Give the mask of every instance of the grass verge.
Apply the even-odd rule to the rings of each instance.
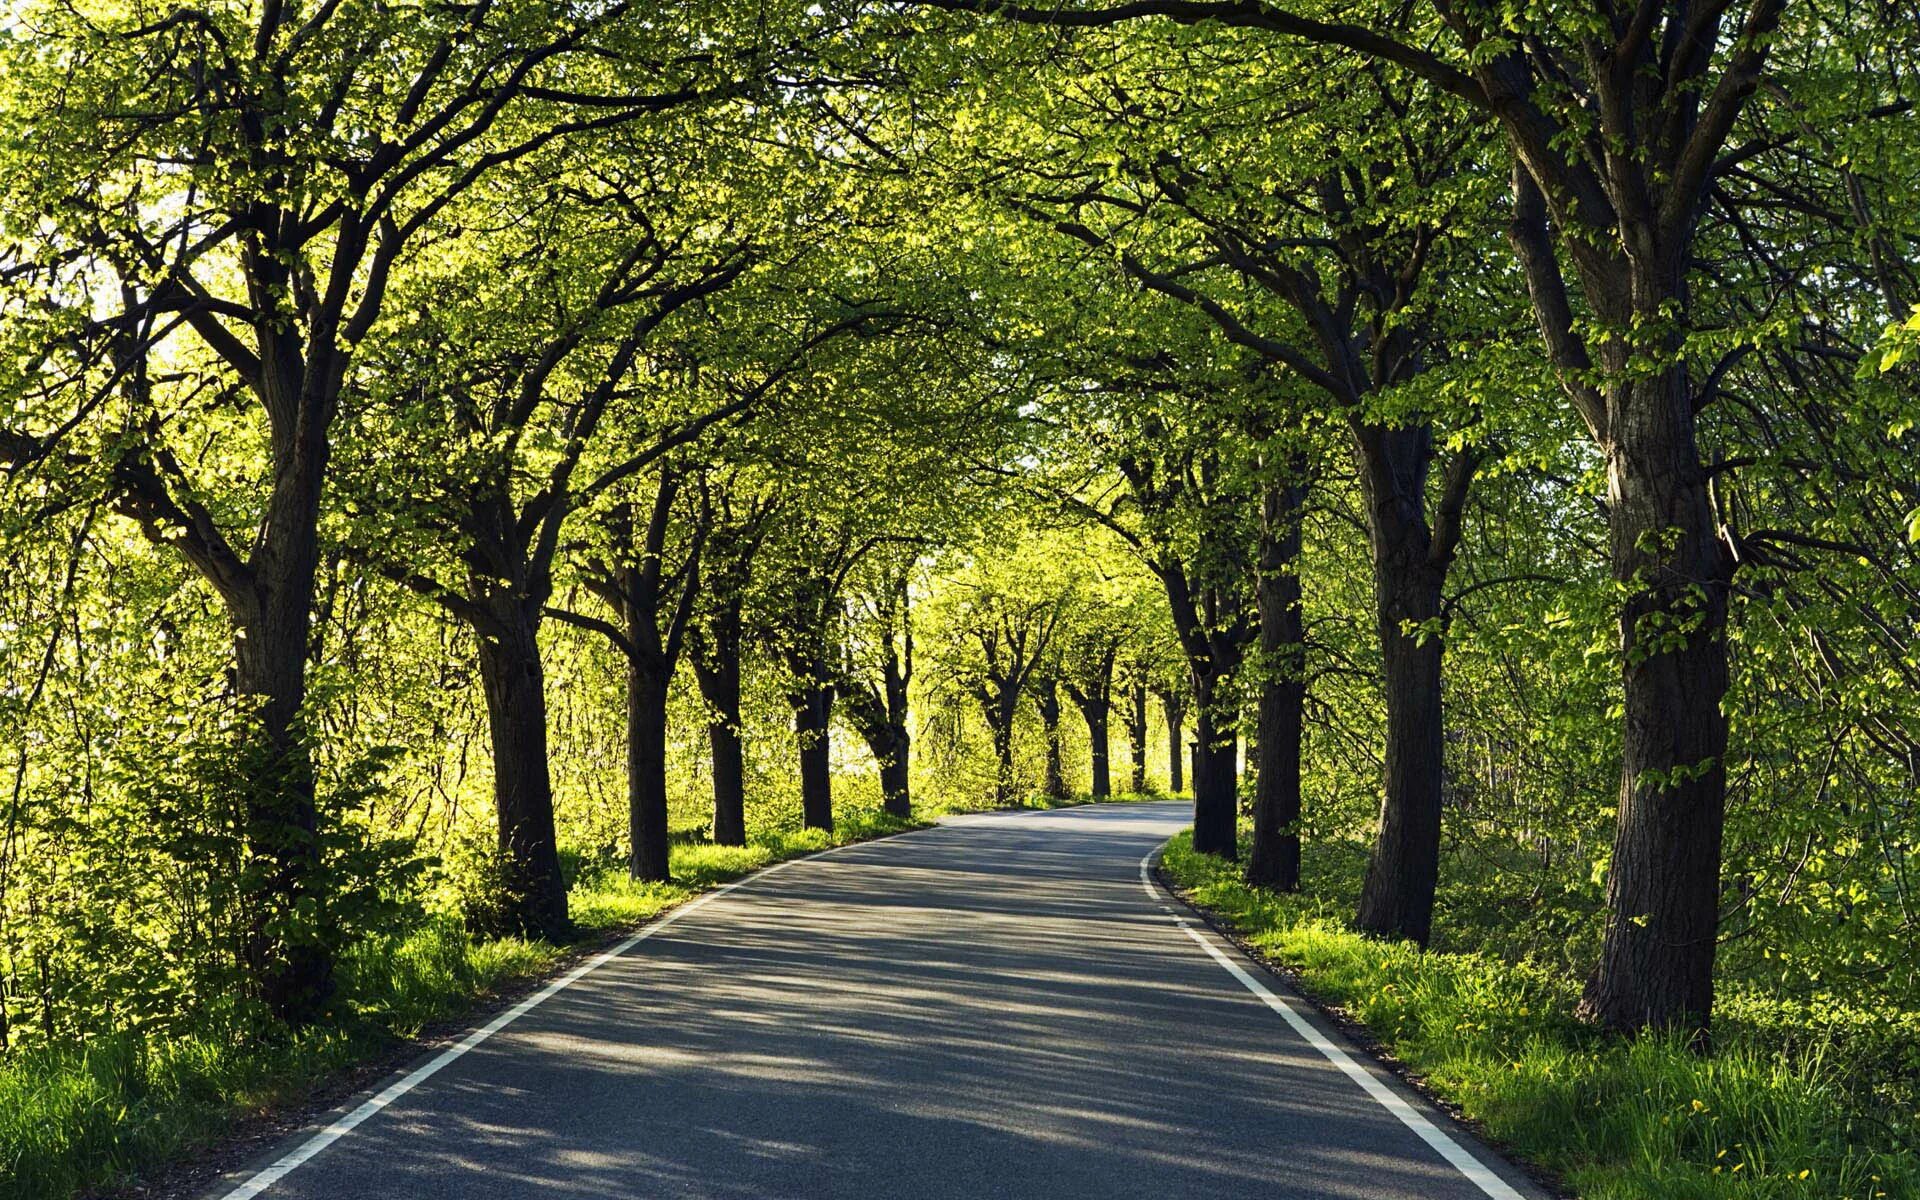
[[[1862,1103],[1863,1088],[1838,1055],[1817,1044],[1789,1050],[1743,1033],[1738,1021],[1723,1024],[1712,1057],[1695,1056],[1675,1041],[1651,1037],[1629,1042],[1597,1035],[1572,1017],[1579,983],[1564,974],[1472,953],[1441,953],[1359,937],[1315,899],[1249,888],[1233,864],[1193,852],[1189,833],[1171,841],[1161,862],[1165,878],[1269,960],[1290,970],[1309,994],[1351,1016],[1437,1095],[1484,1128],[1491,1139],[1554,1174],[1585,1200],[1867,1200],[1920,1197],[1920,1162],[1910,1137],[1920,1114],[1877,1111]]]
[[[922,826],[877,815],[853,814],[830,836],[815,830],[760,833],[744,848],[682,842],[674,847],[672,884],[634,884],[620,871],[582,876],[569,896],[580,939],[567,947],[516,939],[474,940],[454,918],[436,918],[395,937],[359,944],[341,961],[341,1015],[329,1024],[266,1038],[227,1031],[189,1032],[166,1037],[123,1034],[73,1046],[24,1052],[0,1065],[0,1196],[53,1200],[91,1189],[121,1188],[146,1173],[220,1141],[242,1123],[300,1106],[355,1066],[389,1058],[424,1031],[464,1018],[485,1000],[553,973],[566,961],[702,893],[780,860]]]

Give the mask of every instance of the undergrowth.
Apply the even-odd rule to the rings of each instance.
[[[462,1018],[488,998],[551,973],[568,955],[658,915],[676,904],[774,862],[916,826],[878,814],[854,813],[841,820],[832,836],[813,829],[759,832],[744,848],[684,840],[673,847],[671,884],[635,884],[617,869],[581,870],[569,895],[580,942],[566,947],[514,938],[475,939],[453,915],[437,914],[405,932],[361,942],[342,957],[335,1015],[327,1023],[299,1031],[212,1027],[164,1037],[125,1032],[78,1044],[32,1049],[0,1061],[0,1196],[52,1200],[89,1189],[113,1188],[219,1139],[238,1121],[297,1106],[348,1068],[380,1059],[434,1025]]]
[[[1192,852],[1190,835],[1182,833],[1165,850],[1163,869],[1172,883],[1238,931],[1259,953],[1293,970],[1314,997],[1345,1010],[1435,1092],[1482,1126],[1494,1140],[1559,1177],[1584,1200],[1867,1200],[1920,1197],[1920,1116],[1911,1090],[1889,1086],[1888,1063],[1913,1050],[1920,1014],[1825,1014],[1825,1022],[1737,981],[1725,985],[1712,1055],[1699,1056],[1674,1039],[1649,1037],[1628,1041],[1601,1035],[1573,1018],[1581,980],[1558,964],[1459,950],[1431,950],[1365,938],[1347,928],[1341,901],[1249,888],[1234,864]],[[1458,929],[1498,945],[1503,930]],[[1345,860],[1309,860],[1338,877]],[[1491,909],[1474,914],[1491,925]]]

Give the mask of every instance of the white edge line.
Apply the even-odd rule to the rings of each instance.
[[[1162,906],[1177,926],[1241,984],[1283,1018],[1294,1031],[1438,1153],[1448,1163],[1493,1200],[1526,1200],[1523,1196],[1422,1113],[1357,1062],[1345,1050],[1330,1040],[1288,1003],[1202,935],[1179,911],[1164,902],[1150,875],[1150,866],[1161,850],[1156,848],[1139,861],[1140,878],[1150,900]]]
[[[883,839],[866,839],[773,863],[675,907],[614,946],[564,974],[420,1066],[402,1076],[280,1158],[221,1196],[219,1200],[251,1200],[390,1104],[539,1005],[593,971],[625,953],[688,914],[733,891],[790,866]],[[942,828],[935,825],[889,836],[895,837]]]

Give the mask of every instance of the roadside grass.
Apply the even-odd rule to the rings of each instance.
[[[1166,877],[1270,960],[1294,970],[1306,991],[1362,1023],[1381,1045],[1497,1142],[1559,1177],[1584,1200],[1867,1200],[1920,1197],[1920,1117],[1911,1092],[1891,1099],[1853,1047],[1913,1034],[1913,1016],[1862,1015],[1867,1028],[1785,1036],[1789,1015],[1755,992],[1731,988],[1710,1057],[1696,1056],[1675,1040],[1649,1037],[1630,1042],[1597,1034],[1572,1016],[1581,981],[1568,972],[1467,951],[1428,951],[1356,935],[1327,900],[1248,888],[1235,864],[1193,853],[1190,834],[1179,835],[1161,860]]]
[[[927,824],[856,811],[839,820],[833,836],[810,830],[767,830],[737,849],[687,841],[674,845],[671,884],[633,884],[618,870],[588,872],[575,880],[569,903],[580,937],[569,947],[514,938],[476,939],[453,916],[434,916],[407,932],[355,945],[341,962],[339,1004],[334,1021],[297,1032],[211,1028],[166,1034],[122,1033],[76,1045],[30,1050],[0,1062],[0,1197],[45,1200],[125,1186],[145,1173],[218,1141],[242,1121],[298,1107],[358,1066],[379,1062],[431,1027],[464,1018],[487,999],[551,974],[572,956],[593,948],[678,904],[774,862]]]

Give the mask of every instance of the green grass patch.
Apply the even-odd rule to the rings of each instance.
[[[1621,1040],[1600,1035],[1573,1019],[1580,982],[1566,971],[1464,951],[1430,951],[1363,938],[1346,927],[1344,903],[1248,888],[1235,865],[1193,852],[1189,833],[1171,841],[1162,862],[1168,878],[1199,904],[1222,917],[1265,957],[1293,969],[1311,994],[1346,1011],[1438,1094],[1483,1125],[1493,1139],[1557,1175],[1586,1200],[1862,1200],[1920,1196],[1920,1114],[1886,1101],[1870,1067],[1845,1053],[1855,1041],[1836,1029],[1783,1041],[1760,998],[1742,992],[1729,999],[1712,1057],[1700,1057],[1668,1039]]]
[[[0,1196],[53,1200],[89,1189],[117,1187],[219,1140],[237,1121],[299,1105],[346,1069],[384,1056],[435,1024],[461,1019],[490,996],[549,974],[576,948],[518,939],[475,939],[451,916],[437,916],[402,934],[361,943],[342,958],[339,1015],[329,1024],[293,1033],[212,1029],[167,1037],[122,1034],[77,1045],[30,1050],[0,1061]],[[766,831],[741,848],[682,841],[673,848],[674,883],[635,885],[617,870],[582,874],[570,892],[570,908],[584,944],[596,944],[705,891],[777,861],[926,824],[855,812],[831,836],[812,830]]]

